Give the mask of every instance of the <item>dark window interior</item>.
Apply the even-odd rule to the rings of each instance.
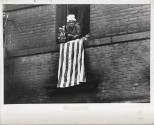
[[[67,15],[70,14],[75,14],[76,18],[80,25],[81,29],[81,35],[83,36],[89,33],[90,31],[89,27],[90,21],[90,5],[86,4],[82,5],[84,4],[80,5],[76,4],[67,4],[69,5],[64,4],[62,5],[57,5],[57,8],[56,13],[57,11],[56,18],[57,16],[56,20],[57,26],[56,24],[57,28],[57,30],[58,32],[58,28],[61,26],[66,24]]]

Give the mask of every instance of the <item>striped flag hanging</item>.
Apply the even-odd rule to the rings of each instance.
[[[61,43],[60,46],[59,60],[58,77],[58,82],[57,87],[62,88],[78,85],[81,83],[86,82],[85,70],[84,61],[84,54],[83,39],[77,39],[65,43]]]

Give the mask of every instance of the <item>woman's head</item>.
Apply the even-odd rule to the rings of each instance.
[[[74,23],[76,22],[76,20],[75,15],[73,14],[69,14],[67,17],[67,23],[71,23],[69,24]]]

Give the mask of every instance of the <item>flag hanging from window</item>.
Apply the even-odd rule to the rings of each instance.
[[[81,83],[87,82],[86,81],[85,71],[84,60],[84,54],[83,39],[77,39],[65,43],[61,43],[60,46],[59,60],[58,77],[58,82],[57,87],[62,88],[78,85]]]

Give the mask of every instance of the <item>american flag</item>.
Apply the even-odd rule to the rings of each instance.
[[[81,83],[87,82],[86,81],[85,71],[84,60],[84,54],[83,39],[77,39],[75,40],[69,41],[65,43],[61,43],[60,46],[59,60],[58,77],[58,82],[57,87],[62,88],[78,85]]]

